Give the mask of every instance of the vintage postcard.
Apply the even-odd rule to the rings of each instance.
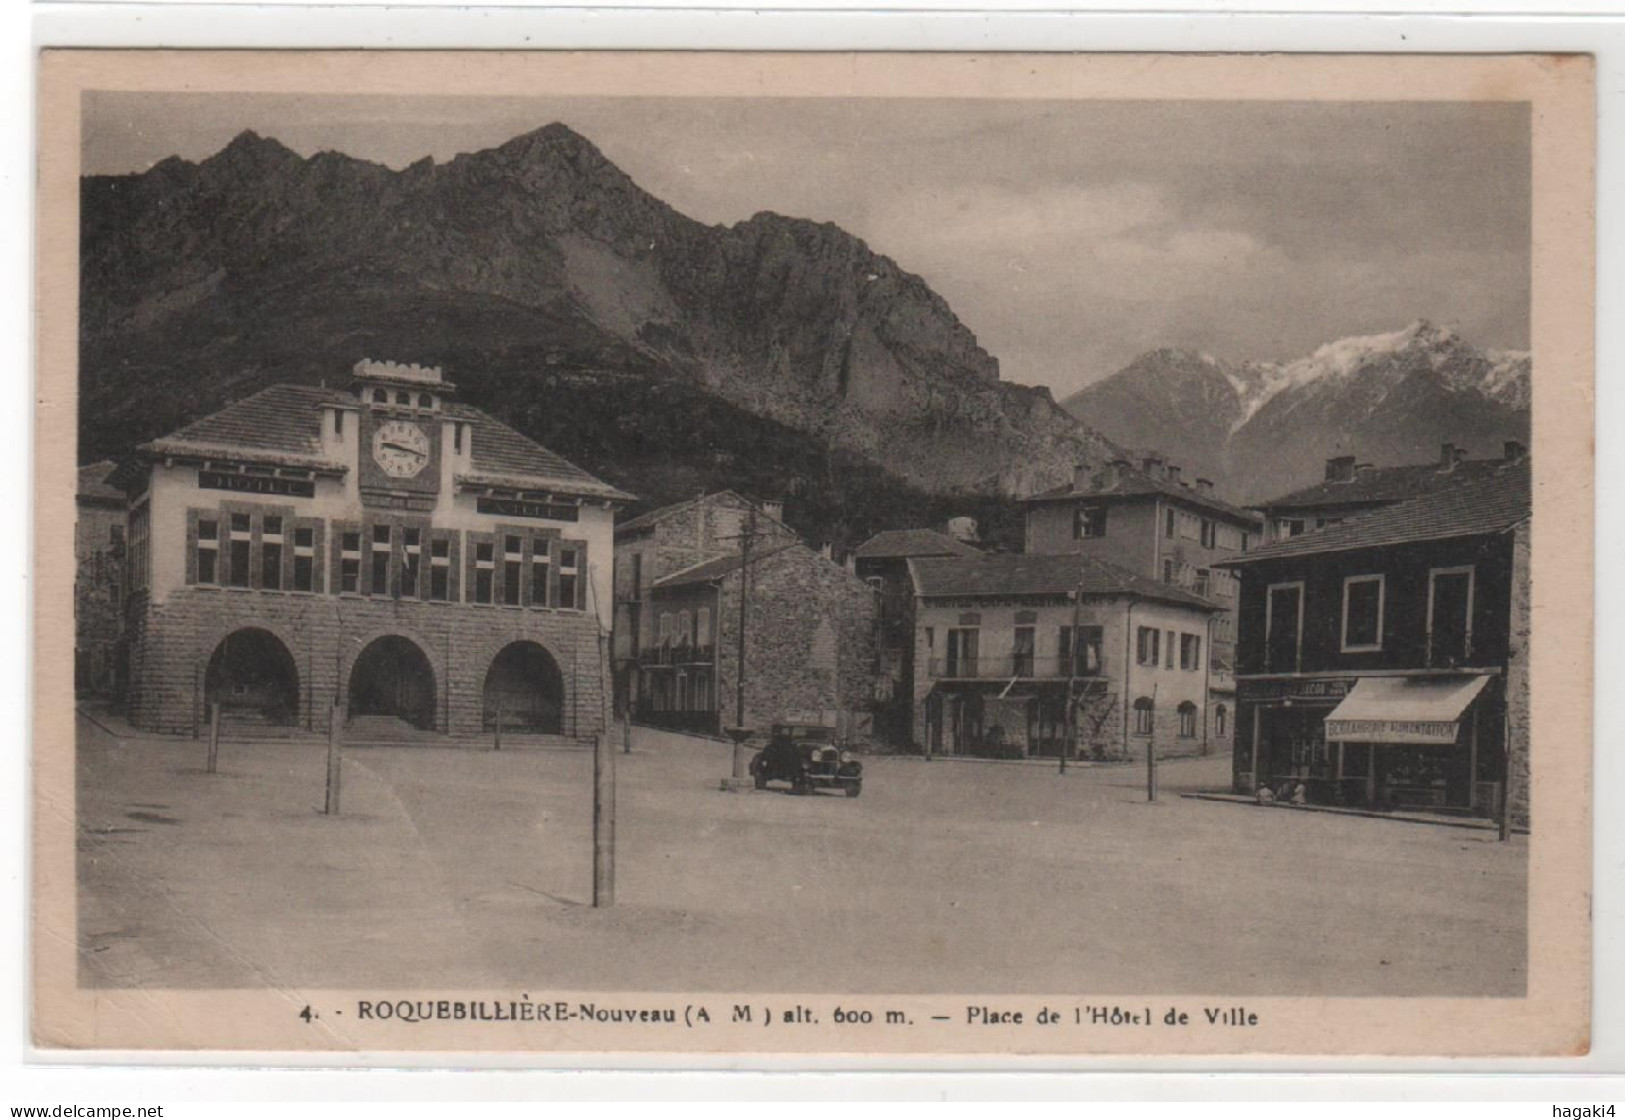
[[[34,1040],[42,1050],[523,1052],[540,1064],[586,1054],[1574,1056],[1590,1046],[1594,72],[1587,56],[1348,56],[44,51],[40,66],[34,788]]]

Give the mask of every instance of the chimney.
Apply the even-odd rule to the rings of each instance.
[[[1117,458],[1109,461],[1100,489],[1105,490],[1115,489],[1121,481],[1123,472],[1131,466],[1128,460]]]
[[[759,502],[759,507],[762,513],[773,520],[782,521],[784,504],[781,500]]]
[[[1355,456],[1340,456],[1333,458],[1327,458],[1325,465],[1325,482],[1348,482],[1353,480],[1355,472]]]
[[[1168,481],[1175,484],[1181,484],[1181,469],[1179,466],[1169,463],[1166,468],[1166,476]]]
[[[1448,442],[1441,444],[1438,466],[1441,471],[1448,471],[1453,469],[1457,460],[1455,444]]]
[[[1205,478],[1199,477],[1195,480],[1197,491],[1204,494],[1212,494],[1214,487],[1212,480]]]
[[[1504,444],[1504,459],[1509,462],[1521,461],[1527,454],[1527,448],[1522,442],[1515,440],[1506,440]]]
[[[1147,454],[1142,457],[1142,470],[1149,476],[1155,479],[1161,479],[1163,475],[1164,458],[1157,454]]]
[[[1074,492],[1083,492],[1089,489],[1091,470],[1090,464],[1083,462],[1074,465],[1072,477],[1072,488]]]

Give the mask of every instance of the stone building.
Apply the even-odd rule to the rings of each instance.
[[[76,496],[74,613],[75,635],[75,689],[78,694],[115,698],[122,690],[123,672],[122,643],[123,631],[126,494],[106,481],[116,467],[112,461],[102,461],[78,469]]]
[[[1528,688],[1530,475],[1528,460],[1520,456],[1479,477],[1465,476],[1452,486],[1270,544],[1229,563],[1241,573],[1238,740],[1233,762],[1236,791],[1290,789],[1307,801],[1495,815],[1505,793],[1514,823],[1528,824],[1529,708]]]
[[[1084,554],[1125,568],[1137,574],[1193,593],[1218,605],[1207,644],[1210,660],[1209,693],[1204,710],[1205,741],[1216,754],[1228,751],[1232,746],[1235,703],[1236,580],[1220,563],[1260,543],[1263,526],[1258,514],[1221,500],[1209,479],[1184,479],[1181,469],[1152,452],[1135,463],[1120,458],[1097,468],[1080,464],[1071,483],[1027,498],[1025,551],[1035,554]]]
[[[129,498],[127,542],[130,719],[138,728],[193,734],[217,702],[226,721],[324,730],[334,705],[370,735],[475,737],[497,727],[583,740],[605,727],[614,510],[631,498],[478,410],[462,405],[438,369],[363,360],[346,388],[276,385],[139,448],[114,477]]]
[[[1200,714],[1210,692],[1211,663],[1206,652],[1210,619],[1219,607],[1195,594],[1092,557],[1060,553],[909,559],[917,597],[914,663],[915,724],[929,753],[1003,758],[1060,757],[1127,758],[1155,749],[1159,757],[1203,754],[1213,750],[1212,730]],[[1069,699],[1077,714],[1069,725]]]
[[[877,597],[872,587],[844,567],[795,540],[754,549],[747,570],[739,553],[709,560],[655,580],[647,605],[655,623],[655,642],[642,650],[638,719],[655,725],[714,734],[737,723],[741,576],[746,571],[744,726],[760,731],[781,719],[817,716],[857,739],[871,738],[876,656]]]
[[[775,502],[753,503],[729,489],[648,511],[615,526],[614,655],[615,712],[647,711],[652,700],[645,666],[652,663],[649,651],[657,649],[657,619],[649,605],[655,581],[700,563],[740,553],[746,528],[754,528],[756,548],[767,549],[800,539],[782,521],[782,506]]]

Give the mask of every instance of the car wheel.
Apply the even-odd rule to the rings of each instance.
[[[861,795],[861,782],[853,782],[845,785],[845,793],[848,798],[855,798]]]

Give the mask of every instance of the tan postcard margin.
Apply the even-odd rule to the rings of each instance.
[[[523,1052],[530,1064],[569,1065],[569,1055],[962,1055],[1084,1057],[1109,1055],[1576,1056],[1589,1051],[1591,989],[1595,115],[1593,59],[1585,55],[824,54],[659,52],[53,51],[41,52],[37,196],[32,935],[34,1044],[42,1050],[307,1052]],[[1249,1030],[1032,1026],[1038,1010],[1094,1002],[1163,1012],[1242,1003],[1228,993],[1092,997],[1081,993],[1005,997],[868,993],[612,993],[618,1005],[676,1009],[679,1025],[525,1022],[300,1020],[301,1006],[353,1007],[357,998],[518,1001],[522,992],[432,992],[93,990],[76,987],[73,635],[73,546],[77,377],[80,96],[88,90],[139,90],[468,95],[573,95],[1394,101],[1519,100],[1532,104],[1533,472],[1532,821],[1529,851],[1527,998],[1245,998],[1259,1025]],[[734,1004],[775,1007],[798,1003],[820,1012],[818,1024],[772,1034],[730,1020]],[[915,1022],[948,1013],[956,1020],[930,1029],[878,1023],[857,1029],[832,1022],[833,1007],[901,1010]],[[1026,1010],[1026,1026],[964,1026],[964,1009],[972,1003]],[[611,995],[529,990],[532,1005]]]

